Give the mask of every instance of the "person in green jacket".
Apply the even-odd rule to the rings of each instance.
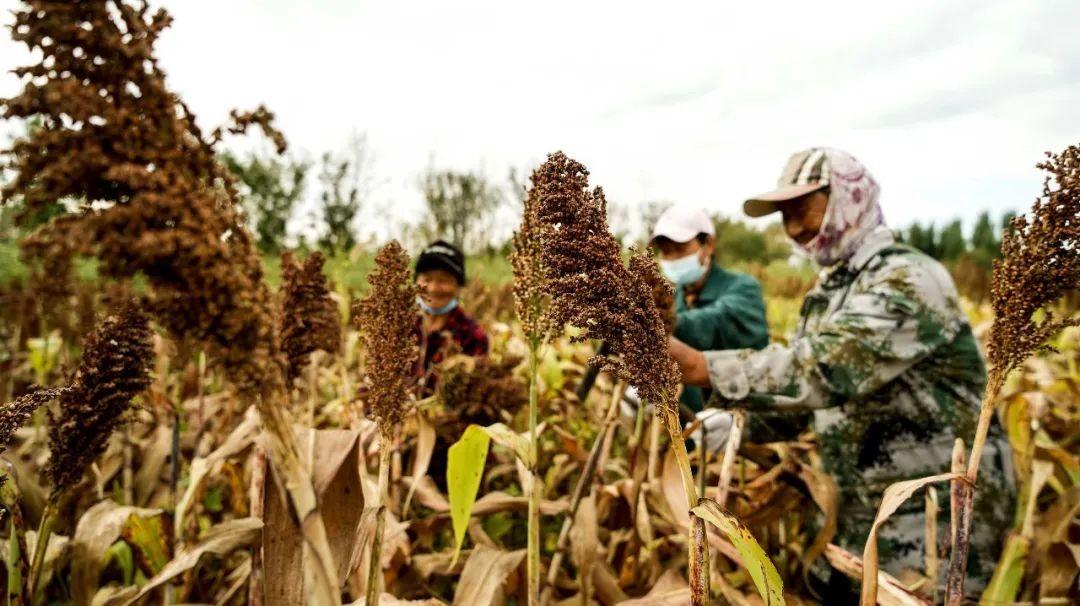
[[[757,280],[747,274],[725,270],[715,260],[715,230],[713,222],[703,210],[675,205],[660,216],[653,230],[650,245],[657,253],[661,270],[675,288],[675,307],[676,317],[674,336],[683,342],[705,350],[719,348],[761,349],[768,345],[769,339],[762,289]],[[721,448],[731,422],[730,414],[715,408],[704,408],[712,390],[686,384],[679,400],[702,420],[703,429],[695,434],[698,440],[704,439],[706,447],[714,451]],[[632,415],[637,405],[636,394],[631,391],[625,398],[624,414]]]

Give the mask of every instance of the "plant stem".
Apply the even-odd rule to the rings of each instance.
[[[937,526],[938,504],[936,492],[933,486],[927,486],[925,498],[925,518],[926,522],[924,539],[926,567],[926,575],[928,579],[929,591],[933,603],[937,603],[937,586],[940,563],[937,548]]]
[[[14,522],[8,525],[11,527],[8,543],[8,556],[6,560],[6,566],[8,578],[6,597],[7,605],[22,604],[22,572],[20,568],[22,561],[22,553],[20,548],[19,537],[16,531]]]
[[[380,437],[380,457],[378,487],[380,503],[376,516],[376,531],[370,556],[365,606],[378,606],[380,597],[382,548],[385,526],[385,513],[388,506],[388,481],[391,450],[390,437],[384,433]]]
[[[637,555],[639,546],[639,536],[636,529],[639,510],[638,506],[642,487],[646,471],[641,465],[648,465],[647,454],[644,458],[641,446],[644,430],[645,406],[637,406],[634,432],[631,437],[628,449],[630,453],[632,487],[631,492],[631,516],[633,533],[631,533],[629,554]]]
[[[133,422],[129,422],[124,426],[122,437],[122,445],[123,465],[121,478],[124,503],[126,505],[135,505],[133,461],[133,454],[134,448],[132,436],[133,428]]]
[[[529,606],[538,606],[540,594],[540,555],[539,551],[540,529],[539,509],[540,485],[537,471],[538,461],[538,448],[537,425],[538,416],[537,371],[538,362],[537,357],[538,343],[536,339],[531,339],[529,351],[529,452],[530,456],[527,543],[527,590]]]
[[[966,527],[970,521],[970,516],[966,512],[966,504],[971,491],[964,482],[954,479],[951,483],[950,499],[951,511],[951,540],[950,561],[947,579],[945,604],[949,606],[959,606],[963,600],[963,586],[967,561],[966,537],[969,531]],[[956,438],[952,458],[952,471],[959,474],[964,468],[964,445],[962,439]]]
[[[734,410],[732,423],[725,449],[724,458],[721,464],[721,469],[718,490],[717,502],[721,508],[726,508],[734,466],[741,440],[746,415],[740,410]]]
[[[256,445],[252,454],[252,465],[251,482],[249,491],[250,515],[260,519],[264,519],[266,478],[267,472],[267,459],[265,450],[262,446]],[[251,563],[252,567],[249,583],[248,606],[264,606],[265,598],[264,569],[263,571],[264,542],[260,541],[253,546]]]
[[[1004,384],[1007,373],[992,367],[981,405],[979,419],[968,460],[966,475],[967,483],[952,481],[953,513],[953,541],[948,576],[946,582],[946,602],[949,606],[958,605],[962,602],[969,550],[975,485],[982,451],[987,437],[994,410],[993,404]],[[954,449],[953,471],[958,473],[963,471],[963,444],[958,440],[957,446],[960,450],[960,459],[957,461],[957,453]]]
[[[710,600],[709,591],[709,569],[707,545],[707,536],[704,521],[691,514],[688,547],[691,596],[693,606],[707,606]],[[683,486],[686,493],[688,510],[698,505],[697,491],[679,421],[678,413],[670,407],[663,407],[662,414],[668,430],[672,448],[682,476]]]
[[[43,596],[39,595],[41,576],[48,544],[51,534],[55,511],[55,506],[51,498],[42,515],[37,533],[32,563],[27,576],[31,604],[38,604]]]

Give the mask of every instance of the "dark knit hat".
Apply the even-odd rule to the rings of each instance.
[[[438,240],[426,246],[417,259],[415,270],[416,274],[426,271],[440,269],[449,272],[457,279],[458,283],[464,285],[466,280],[465,263],[465,257],[461,250],[455,246],[443,240]]]

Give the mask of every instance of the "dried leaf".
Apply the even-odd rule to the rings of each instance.
[[[837,522],[839,490],[834,478],[823,471],[806,464],[800,463],[798,467],[798,476],[807,487],[815,504],[819,507],[824,515],[824,522],[815,537],[813,543],[807,548],[803,558],[804,570],[808,570],[813,561],[824,552],[826,547],[836,534]]]
[[[517,458],[529,468],[531,468],[533,464],[530,448],[529,439],[525,436],[514,431],[502,423],[496,423],[482,428],[481,428],[494,442],[513,451]]]
[[[102,568],[107,550],[119,538],[130,517],[149,517],[161,515],[161,511],[156,509],[147,509],[120,505],[110,500],[105,500],[94,505],[79,518],[72,541],[73,557],[71,573],[71,586],[72,596],[76,603],[90,603],[99,586],[99,575]]]
[[[648,593],[644,597],[618,602],[619,606],[688,606],[692,603],[690,589],[686,581],[677,570],[667,570],[657,581]]]
[[[331,556],[339,579],[343,581],[347,576],[357,543],[364,503],[359,474],[359,433],[349,430],[328,429],[315,431],[311,480],[319,502],[319,509],[324,519]],[[304,580],[299,576],[302,571],[303,536],[293,520],[286,503],[282,501],[280,491],[268,482],[263,496],[265,507],[265,534],[264,563],[266,596],[284,604],[303,599]],[[304,428],[294,427],[296,435],[311,431]],[[274,478],[279,481],[276,469],[271,468]]]
[[[124,604],[129,606],[148,594],[159,586],[196,566],[203,555],[207,553],[223,555],[241,547],[247,546],[256,540],[263,526],[262,521],[251,517],[232,520],[213,526],[195,546],[180,549],[176,555],[162,570],[145,584],[136,596]]]
[[[685,530],[689,528],[690,522],[690,516],[687,507],[686,495],[682,472],[677,460],[673,449],[669,449],[664,456],[661,480],[663,494],[675,518],[676,523]]]
[[[877,583],[880,590],[877,595],[878,605],[883,606],[932,606],[931,602],[911,592],[898,580],[885,572],[879,570],[877,577]],[[860,581],[863,577],[863,568],[862,561],[856,556],[836,545],[830,543],[826,548],[824,555],[831,566],[851,578]]]
[[[145,506],[159,485],[161,478],[161,474],[171,450],[172,428],[166,424],[161,424],[156,427],[147,440],[140,457],[134,479],[135,503],[141,506]]]
[[[426,476],[434,450],[436,435],[435,428],[423,412],[418,412],[415,416],[417,420],[418,428],[417,444],[413,452],[412,479],[402,511],[408,511],[419,481]]]
[[[581,586],[581,590],[587,600],[591,596],[590,583],[597,558],[597,553],[599,546],[599,528],[597,517],[595,491],[581,500],[570,532],[571,550],[572,561],[578,569],[578,579]]]
[[[444,603],[436,599],[416,600],[407,600],[399,599],[388,593],[382,593],[379,599],[379,606],[445,606]],[[345,606],[365,606],[366,602],[366,597],[351,603]]]
[[[177,504],[174,516],[174,534],[178,541],[183,537],[184,520],[188,510],[194,501],[202,482],[215,465],[242,451],[250,445],[256,437],[260,418],[254,407],[249,407],[245,414],[243,422],[236,426],[223,443],[215,450],[207,456],[194,459],[189,469],[189,478],[187,488]]]
[[[489,548],[481,545],[475,548],[469,556],[461,575],[454,597],[453,606],[492,606],[496,594],[508,575],[521,564],[525,556],[525,550],[506,552]]]
[[[899,482],[892,484],[885,489],[879,509],[871,528],[864,550],[863,559],[863,580],[861,596],[861,606],[873,606],[877,601],[878,578],[877,573],[879,569],[878,560],[877,535],[882,524],[917,490],[929,484],[939,482],[963,479],[964,475],[956,473],[946,473],[918,479]]]

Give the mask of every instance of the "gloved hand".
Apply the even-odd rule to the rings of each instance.
[[[639,395],[634,387],[628,386],[624,391],[619,404],[621,417],[632,422],[636,421],[638,410],[643,404]],[[651,403],[643,403],[647,407],[643,414],[647,415],[652,414],[652,407]]]
[[[716,453],[722,450],[726,445],[733,422],[733,415],[729,412],[713,408],[698,412],[695,416],[701,423],[691,436],[695,444],[703,444],[709,452]],[[684,429],[692,425],[688,423]]]

